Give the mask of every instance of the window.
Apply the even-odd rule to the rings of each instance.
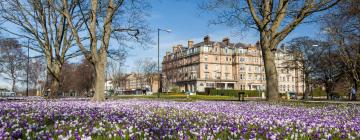
[[[205,61],[208,61],[208,56],[206,56],[204,57]]]
[[[205,64],[205,70],[208,70],[208,64]]]
[[[291,86],[287,85],[287,91],[290,91],[290,87]]]
[[[244,53],[244,50],[243,49],[239,49],[239,53],[242,54]]]
[[[220,79],[221,76],[219,72],[217,72],[216,71],[215,76],[216,79]]]
[[[226,57],[226,61],[228,61],[228,57]]]
[[[205,79],[209,79],[209,73],[205,73]]]
[[[204,52],[208,52],[209,51],[209,47],[208,46],[204,46]]]
[[[245,71],[245,67],[244,66],[240,66],[240,71]]]

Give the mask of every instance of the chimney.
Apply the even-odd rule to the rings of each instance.
[[[226,38],[222,38],[224,39],[222,40],[225,45],[229,45],[230,41],[229,43],[229,38],[228,37],[224,37]]]
[[[173,46],[173,53],[177,52],[176,51],[176,46]]]
[[[204,43],[206,44],[210,44],[210,38],[207,34],[204,38]]]
[[[285,51],[285,45],[283,44],[281,44],[280,49],[284,51]]]
[[[189,48],[193,48],[193,41],[191,40],[188,41],[188,46]]]
[[[180,44],[178,44],[177,47],[178,49],[182,49],[183,46]]]

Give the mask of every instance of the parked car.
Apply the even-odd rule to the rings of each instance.
[[[297,99],[297,96],[295,92],[290,92],[288,93],[290,98],[291,99]]]

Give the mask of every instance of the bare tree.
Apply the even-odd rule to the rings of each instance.
[[[5,79],[11,80],[12,91],[16,91],[16,85],[18,81],[22,80],[26,67],[26,63],[23,62],[26,58],[24,52],[23,52],[21,47],[22,47],[17,40],[10,38],[7,39],[1,39],[0,42],[0,74],[3,74]]]
[[[40,81],[44,81],[45,79],[44,71],[46,70],[45,68],[44,61],[41,60],[37,58],[33,58],[32,60],[33,60],[29,66],[29,81],[28,81],[32,86],[33,88],[31,89],[42,89],[37,87],[39,87],[39,83]]]
[[[79,75],[80,77],[78,83],[79,81],[77,88],[78,86],[78,92],[88,92],[92,89],[94,88],[95,76],[95,71],[93,66],[92,68],[92,64],[88,60],[84,58],[81,63],[77,65],[76,71],[76,75]]]
[[[79,19],[71,15],[71,7],[67,6],[69,5],[67,0],[62,0],[62,7],[57,7],[57,9],[63,13],[69,21],[69,26],[76,40],[78,46],[87,59],[93,64],[96,76],[95,87],[95,94],[92,100],[101,101],[105,100],[104,88],[105,78],[105,72],[111,37],[114,38],[121,42],[126,41],[134,40],[141,43],[145,43],[147,38],[147,27],[144,23],[145,11],[149,6],[146,1],[138,0],[131,0],[127,1],[123,0],[110,0],[106,1],[92,0],[87,0],[81,3],[78,3],[78,9],[80,9],[82,14]],[[76,27],[75,21],[85,19],[85,26],[86,32],[79,32]],[[86,42],[81,40],[82,33],[91,38]],[[86,45],[90,45],[87,49]]]
[[[316,40],[311,39],[308,37],[299,37],[293,39],[287,43],[288,53],[288,54],[293,58],[288,61],[285,62],[285,66],[290,69],[294,69],[299,70],[304,74],[303,79],[305,83],[305,92],[303,97],[305,100],[308,99],[308,96],[310,92],[309,84],[310,84],[311,77],[314,73],[319,59],[319,55],[323,55],[322,54],[324,50],[323,47],[318,47],[320,46],[324,46],[328,45],[324,42]]]
[[[151,88],[155,81],[157,81],[159,76],[157,70],[157,62],[151,59],[152,58],[147,58],[145,59],[144,59],[142,68],[142,72],[144,76],[146,82],[150,87]]]
[[[224,24],[235,27],[250,27],[256,29],[260,35],[260,43],[265,69],[267,86],[266,90],[267,100],[278,100],[278,82],[275,61],[275,54],[278,44],[306,18],[315,13],[326,10],[337,4],[341,0],[245,0],[210,0],[203,3],[200,7],[208,11],[216,12],[218,15],[216,19],[212,21],[212,23],[219,24]]]
[[[62,66],[66,60],[78,55],[78,51],[71,51],[73,36],[68,29],[68,21],[66,17],[50,6],[52,4],[45,0],[12,0],[8,1],[1,1],[0,3],[1,19],[7,23],[0,27],[2,31],[5,31],[23,39],[28,39],[31,44],[29,46],[32,51],[35,51],[44,55],[46,60],[47,73],[51,76],[51,91],[50,98],[54,98],[56,95],[60,86],[60,79]],[[75,10],[75,2],[70,2],[70,4],[66,6],[71,12],[70,16],[76,16],[80,12]],[[74,29],[79,30],[83,23],[82,19],[71,23]],[[5,26],[8,25],[16,26],[21,32],[15,30],[11,30]],[[17,28],[10,28],[13,29]]]
[[[113,85],[115,89],[119,89],[120,87],[124,86],[125,78],[125,72],[123,70],[124,65],[125,61],[125,56],[123,53],[123,55],[115,59],[111,59],[108,61],[107,70],[110,75],[109,76],[112,80]]]
[[[338,4],[333,11],[328,13],[325,17],[324,24],[325,32],[326,30],[330,41],[335,44],[336,44],[338,48],[341,55],[339,55],[344,65],[343,69],[350,80],[357,94],[360,83],[360,23],[360,2],[357,0],[344,0]],[[351,100],[356,100],[356,96],[352,96]]]
[[[144,59],[138,58],[140,59],[135,60],[134,64],[135,68],[135,72],[136,86],[138,88],[143,88],[143,86],[144,86],[142,81],[143,79],[143,68],[145,61],[144,63]],[[139,85],[140,87],[137,86]]]
[[[89,92],[93,87],[94,85],[94,72],[95,72],[92,66],[92,64],[85,59],[84,59],[79,63],[70,63],[66,62],[63,67],[62,72],[61,81],[62,85],[61,90],[67,93],[75,92],[79,95]]]

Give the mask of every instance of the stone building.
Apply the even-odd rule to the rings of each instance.
[[[120,87],[124,92],[133,93],[139,93],[143,91],[144,90],[146,90],[146,92],[150,92],[155,93],[158,91],[159,84],[158,86],[158,75],[154,74],[150,75],[146,75],[139,73],[131,73],[124,76],[124,80],[121,81],[123,81],[120,85],[122,86]]]
[[[220,42],[211,41],[209,36],[205,36],[203,42],[194,44],[193,40],[188,41],[187,47],[180,45],[175,46],[172,48],[172,52],[167,52],[163,59],[162,66],[162,76],[163,89],[170,90],[166,88],[170,85],[175,85],[179,87],[181,91],[198,92],[204,92],[206,88],[226,89],[249,90],[265,90],[266,84],[264,68],[264,64],[262,58],[262,54],[259,45],[248,45],[241,43],[231,43],[229,38],[225,38]],[[287,69],[282,62],[292,58],[287,55],[285,49],[277,50],[276,57],[276,62],[279,79],[279,90],[281,93],[292,92],[302,93],[302,74],[300,71]]]

